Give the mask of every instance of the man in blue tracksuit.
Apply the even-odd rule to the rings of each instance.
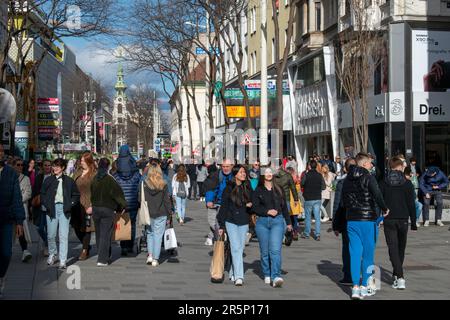
[[[374,263],[375,247],[378,235],[377,219],[379,218],[377,214],[376,206],[380,207],[386,217],[389,211],[384,201],[376,179],[370,172],[373,166],[370,156],[364,153],[359,153],[356,157],[357,166],[352,166],[343,184],[342,194],[344,207],[346,211],[347,231],[349,240],[351,275],[353,284],[352,293],[352,299],[361,299],[375,292],[369,292],[367,287],[369,278],[372,274]],[[362,283],[360,283],[361,274],[362,272]]]
[[[138,202],[138,192],[141,180],[141,175],[134,159],[127,144],[120,147],[119,154],[117,161],[117,171],[113,176],[123,190],[128,206],[126,210],[129,213],[132,225],[132,229],[131,240],[127,241],[121,241],[121,251],[123,256],[134,251],[133,250],[136,232],[136,219],[139,205]]]
[[[205,195],[205,199],[208,213],[208,222],[210,226],[210,231],[206,240],[205,245],[212,245],[213,241],[216,237],[218,228],[218,225],[216,217],[221,204],[222,199],[222,195],[228,182],[232,180],[233,176],[232,174],[233,164],[232,160],[224,159],[220,171],[216,171],[210,174],[207,179],[204,183],[204,187],[206,191]],[[212,166],[216,166],[213,163]]]

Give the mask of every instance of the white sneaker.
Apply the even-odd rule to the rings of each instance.
[[[274,279],[273,283],[273,287],[276,288],[281,288],[284,282],[284,280],[280,277],[278,277]]]
[[[0,298],[3,298],[3,295],[5,287],[5,277],[1,278],[0,279]]]
[[[250,241],[252,237],[252,234],[248,232],[246,236],[245,246],[246,244],[246,246],[249,245]]]
[[[153,261],[153,259],[151,255],[149,254],[147,258],[146,263],[147,265],[151,265]]]
[[[323,218],[322,217],[321,222],[327,222],[331,219],[327,216]]]
[[[50,266],[54,265],[58,260],[56,256],[52,255],[50,255],[47,260],[47,264]]]
[[[441,227],[445,226],[442,222],[441,220],[437,220],[436,225]]]
[[[32,254],[29,252],[31,251],[25,250],[23,252],[22,258],[22,262],[26,263],[27,262],[31,260],[32,258]]]
[[[399,278],[397,281],[398,287],[397,285],[397,289],[401,290],[405,290],[406,288],[406,282],[404,278]]]
[[[420,222],[417,221],[416,223],[416,227],[419,228],[420,228]]]
[[[57,267],[60,269],[66,269],[67,267],[67,266],[65,262],[60,262],[59,266]]]
[[[269,277],[265,277],[264,279],[264,283],[267,284],[269,284],[269,286],[271,282],[271,278]]]
[[[360,287],[358,286],[354,286],[356,287],[352,287],[352,293],[351,298],[354,300],[360,300],[362,299],[361,294]]]
[[[243,280],[241,279],[237,279],[235,282],[235,286],[242,286],[243,284]]]
[[[212,239],[208,238],[207,238],[204,244],[208,246],[212,246],[213,244],[213,243]]]
[[[429,221],[427,220],[425,221],[423,226],[426,227],[430,226],[429,225]]]
[[[102,263],[98,262],[97,265],[97,267],[106,267],[109,265],[106,263]]]
[[[157,260],[153,260],[151,264],[152,264],[153,267],[155,267],[159,266],[159,262]]]

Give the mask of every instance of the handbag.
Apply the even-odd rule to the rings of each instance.
[[[211,262],[210,269],[211,283],[222,283],[224,280],[225,255],[225,243],[223,237],[219,239],[214,243],[213,256]]]
[[[114,224],[114,228],[113,241],[124,241],[131,240],[131,221],[130,217],[128,213],[124,213],[122,214],[117,214],[115,218]]]
[[[142,226],[149,226],[151,223],[149,211],[147,202],[145,199],[144,182],[142,182],[141,187],[140,207],[138,213],[138,224]]]
[[[170,217],[170,221],[169,228],[165,230],[164,237],[164,247],[166,251],[176,249],[178,246],[176,237],[173,225],[172,217]]]
[[[39,208],[41,204],[40,197],[40,195],[37,195],[32,199],[31,204],[33,208]]]

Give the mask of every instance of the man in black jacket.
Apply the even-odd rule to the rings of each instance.
[[[303,196],[305,200],[304,204],[305,214],[305,229],[301,237],[305,239],[309,238],[311,230],[311,212],[313,212],[315,221],[315,233],[314,237],[316,241],[320,241],[320,210],[322,202],[322,190],[325,190],[326,186],[323,176],[317,170],[317,162],[314,160],[309,162],[309,169],[303,177],[301,181],[301,185],[304,189]]]
[[[345,180],[343,186],[343,203],[346,211],[347,225],[347,229],[349,240],[351,270],[353,286],[352,291],[352,299],[361,299],[368,295],[372,295],[376,292],[368,290],[368,281],[372,273],[374,266],[375,247],[378,235],[377,219],[378,219],[376,204],[387,215],[388,209],[384,201],[376,179],[370,172],[373,166],[371,159],[366,153],[359,153],[356,157],[357,166],[352,167]],[[362,282],[360,287],[361,271],[362,273]]]
[[[337,182],[334,201],[333,210],[333,215],[332,228],[336,236],[342,235],[342,258],[343,264],[342,271],[344,275],[343,279],[338,282],[342,285],[351,285],[352,281],[350,269],[350,263],[349,240],[347,231],[347,227],[346,214],[342,199],[342,192],[343,184],[345,180],[347,173],[350,171],[351,167],[356,165],[356,162],[354,158],[348,158],[342,171],[343,175],[341,179]]]
[[[12,256],[13,234],[15,232],[17,237],[23,236],[23,222],[25,219],[25,212],[22,200],[18,176],[14,169],[5,164],[5,156],[2,144],[0,142],[0,188],[1,192],[0,201],[0,298],[2,298],[5,285],[5,276]]]
[[[404,167],[402,158],[395,157],[390,160],[390,166],[391,170],[385,179],[380,184],[381,191],[388,207],[391,212],[384,222],[384,231],[389,251],[390,260],[393,266],[393,276],[394,278],[392,288],[401,290],[406,288],[405,280],[403,274],[403,264],[404,260],[408,229],[408,219],[411,219],[411,230],[417,230],[415,208],[415,192],[414,187],[411,181],[407,180],[403,172]]]

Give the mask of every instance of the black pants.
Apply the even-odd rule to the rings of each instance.
[[[197,187],[197,181],[193,179],[191,181],[191,186],[189,192],[189,199],[196,199],[197,197],[198,192]]]
[[[343,266],[342,271],[344,275],[344,280],[349,282],[353,282],[352,281],[350,266],[350,259],[349,240],[348,233],[346,227],[345,230],[341,233],[342,235],[342,254]]]
[[[111,254],[111,250],[112,234],[114,226],[114,211],[108,208],[97,207],[93,207],[93,217],[96,228],[96,242],[98,253],[98,262],[107,264]]]
[[[403,278],[403,265],[407,241],[408,225],[408,220],[391,220],[389,219],[384,221],[384,230],[385,236],[389,251],[390,260],[393,266],[393,275],[399,278]]]
[[[23,235],[19,237],[19,241],[22,251],[23,251],[27,250],[28,246],[28,244],[24,235]]]
[[[205,197],[204,182],[197,182],[199,189],[199,196],[201,197]]]

